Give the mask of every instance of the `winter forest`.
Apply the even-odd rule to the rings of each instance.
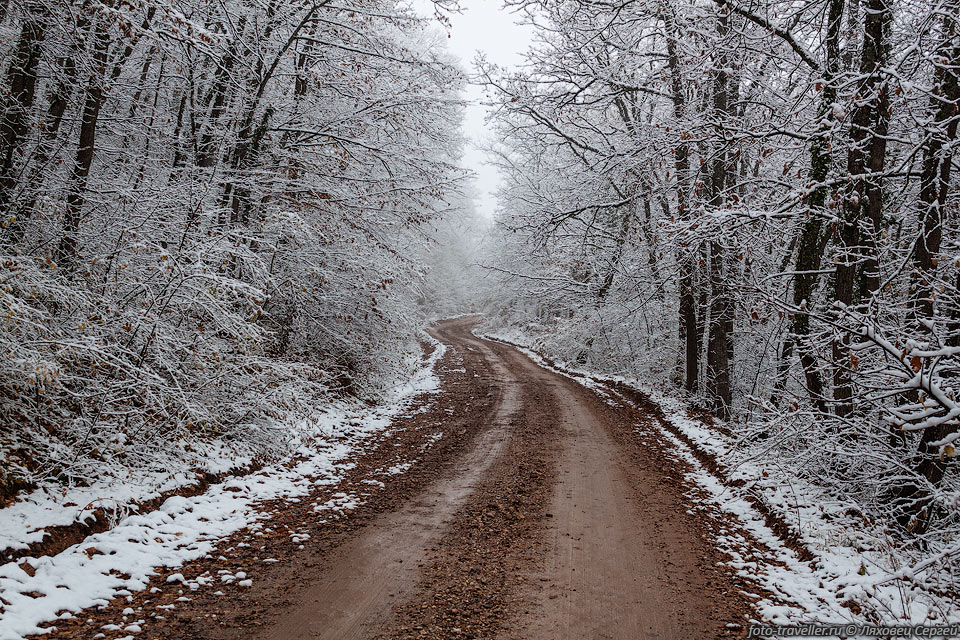
[[[511,77],[480,69],[498,105],[499,160],[506,178],[491,264],[509,294],[496,306],[496,318],[537,338],[547,353],[581,366],[681,384],[716,416],[729,420],[744,447],[756,447],[798,473],[820,479],[919,536],[949,524],[958,494],[944,486],[958,433],[955,382],[960,351],[960,248],[956,231],[956,176],[952,174],[959,102],[960,3],[826,0],[822,2],[522,3],[541,22],[541,38],[530,52],[528,69]]]
[[[49,585],[65,584],[84,567],[54,562],[70,550],[44,546],[53,527],[99,536],[198,481],[211,487],[300,463],[340,481],[385,427],[425,391],[442,400],[461,368],[482,400],[506,369],[470,364],[509,344],[620,406],[636,393],[659,406],[668,444],[733,488],[715,500],[747,504],[793,555],[750,578],[751,554],[727,551],[754,590],[775,593],[747,619],[781,624],[814,620],[960,623],[960,483],[954,463],[960,432],[960,158],[960,0],[489,0],[532,33],[515,68],[450,53],[450,23],[475,3],[465,0],[0,0],[0,545],[0,638],[25,638],[56,617],[144,589],[157,566],[178,567],[208,552],[198,547],[132,570],[87,598],[43,606],[24,576],[50,566]],[[466,86],[482,88],[488,134],[483,151],[499,176],[494,217],[478,213],[474,168],[464,162]],[[471,334],[452,342],[428,329],[440,319],[477,315]],[[243,496],[245,510],[294,490]],[[805,564],[804,578],[777,577],[777,567]],[[780,545],[749,529],[762,549]],[[260,521],[252,515],[222,536]]]
[[[26,477],[91,478],[107,460],[126,466],[156,463],[156,455],[190,458],[190,450],[172,451],[169,444],[216,436],[263,455],[282,443],[282,422],[317,393],[375,395],[379,382],[405,371],[422,319],[424,257],[439,222],[452,215],[463,172],[456,167],[460,72],[452,66],[413,15],[386,2],[361,3],[348,11],[331,2],[193,3],[11,2],[5,5],[2,179],[4,289],[3,424],[11,456],[4,484]]]

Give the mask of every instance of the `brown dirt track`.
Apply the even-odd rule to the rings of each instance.
[[[711,523],[701,512],[690,513],[691,489],[683,479],[683,466],[658,448],[641,443],[653,433],[654,412],[612,404],[564,376],[540,367],[513,347],[472,336],[473,318],[440,322],[433,334],[451,347],[439,368],[445,391],[422,411],[409,416],[373,451],[361,458],[344,483],[325,492],[356,486],[403,451],[419,460],[406,474],[392,477],[354,513],[337,523],[317,523],[310,503],[268,505],[277,536],[255,539],[260,545],[237,547],[248,538],[242,532],[219,546],[227,561],[210,559],[177,570],[189,576],[219,569],[257,566],[253,588],[188,593],[192,600],[169,611],[155,608],[175,601],[178,594],[144,592],[66,624],[46,638],[88,638],[106,622],[116,622],[123,607],[133,607],[146,622],[142,638],[295,640],[299,639],[488,638],[543,640],[565,639],[714,638],[742,635],[748,607],[741,584],[724,565],[712,542]],[[306,549],[297,551],[284,528],[311,533]],[[423,439],[437,429],[445,434],[433,447],[422,450]],[[261,555],[281,559],[275,564],[257,565]],[[164,588],[165,571],[155,582]]]

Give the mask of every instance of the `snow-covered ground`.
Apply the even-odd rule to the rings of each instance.
[[[670,444],[666,451],[688,464],[687,478],[699,493],[698,509],[735,518],[739,529],[720,527],[716,542],[731,557],[730,563],[741,574],[765,590],[763,594],[751,594],[761,622],[785,625],[799,622],[885,624],[950,624],[960,622],[960,608],[954,598],[937,596],[924,578],[938,563],[900,555],[881,523],[867,523],[854,504],[840,501],[824,489],[799,479],[768,457],[745,457],[732,438],[688,415],[686,402],[679,396],[636,379],[585,371],[563,362],[554,367],[536,351],[520,348],[537,363],[594,390],[614,404],[629,403],[629,399],[591,378],[622,383],[641,392],[661,407],[670,425],[685,436],[687,443],[663,425],[655,424],[657,438]],[[818,557],[812,562],[805,562],[768,526],[763,515],[747,497],[758,498],[788,525],[801,543]],[[481,336],[518,345],[532,343],[517,331],[493,331]],[[720,478],[701,464],[688,442],[722,464],[724,477]],[[767,549],[757,547],[757,540]],[[938,584],[940,588],[956,585]]]
[[[741,459],[731,439],[688,416],[682,401],[633,380],[628,383],[642,391],[663,408],[669,422],[694,443],[696,447],[729,464],[726,479],[745,483],[741,488],[722,483],[701,465],[686,445],[664,428],[660,433],[674,444],[674,451],[691,465],[690,480],[703,489],[717,508],[738,518],[750,534],[770,548],[764,567],[752,565],[739,556],[735,540],[727,548],[741,574],[750,577],[778,597],[779,603],[761,597],[757,608],[766,620],[779,624],[794,624],[805,621],[828,622],[868,622],[888,624],[925,624],[960,622],[960,609],[952,599],[935,597],[912,581],[919,577],[906,558],[898,558],[883,527],[856,517],[860,510],[853,503],[840,501],[825,490],[792,477],[777,467],[776,461],[763,458]],[[776,537],[744,495],[758,496],[788,523],[804,546],[819,557],[815,563],[804,563]],[[856,615],[844,603],[859,603],[864,615]]]
[[[111,529],[94,535],[56,555],[25,559],[0,565],[0,640],[12,640],[43,631],[41,623],[73,615],[84,609],[145,588],[158,567],[175,568],[211,553],[219,540],[243,528],[259,529],[270,516],[257,509],[260,502],[282,498],[296,501],[309,494],[314,486],[337,484],[373,435],[383,432],[421,394],[439,390],[439,381],[433,369],[446,350],[442,344],[434,341],[435,349],[422,368],[408,381],[392,390],[381,404],[371,408],[357,402],[345,401],[318,409],[312,418],[290,426],[297,439],[288,460],[241,477],[231,478],[194,497],[171,496],[156,511],[124,517]],[[44,526],[70,523],[107,497],[115,504],[143,500],[190,482],[190,476],[173,474],[157,486],[148,485],[158,477],[132,477],[128,486],[91,486],[59,493],[39,490],[0,512],[0,539],[6,546],[22,548],[39,537]],[[327,511],[332,516],[355,505],[355,497],[340,495],[314,506],[316,511]],[[233,575],[240,587],[251,584],[249,576]]]
[[[3,551],[28,549],[31,544],[40,542],[48,535],[47,528],[65,526],[94,519],[97,510],[122,516],[132,505],[145,502],[197,482],[200,475],[197,470],[189,471],[181,463],[168,472],[149,469],[129,469],[127,477],[119,482],[112,475],[87,485],[67,488],[51,485],[42,486],[19,497],[16,502],[0,511],[0,555]],[[253,463],[252,459],[219,440],[191,443],[197,468],[202,473],[220,474],[229,472],[231,468],[247,468]]]

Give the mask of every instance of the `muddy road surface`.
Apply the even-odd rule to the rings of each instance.
[[[444,391],[412,416],[359,463],[347,482],[361,488],[375,476],[383,488],[342,522],[320,524],[308,508],[277,504],[271,517],[277,528],[312,532],[309,544],[293,548],[280,537],[257,540],[259,546],[227,541],[221,545],[229,562],[246,568],[267,554],[277,561],[260,568],[252,588],[228,593],[198,592],[164,607],[164,593],[140,595],[110,608],[134,607],[148,616],[152,606],[162,611],[142,634],[152,638],[297,640],[306,639],[487,638],[542,640],[742,637],[748,606],[740,585],[712,544],[711,524],[690,507],[691,497],[679,463],[648,445],[655,413],[620,401],[612,394],[588,389],[562,374],[541,367],[514,347],[473,336],[474,318],[442,321],[432,333],[449,348],[438,368]],[[416,461],[406,473],[389,477],[371,475],[399,452]],[[85,625],[61,626],[52,637],[84,637],[98,621],[92,618]],[[433,447],[424,447],[424,438],[435,431],[441,434]],[[203,566],[180,569],[200,573]]]
[[[461,319],[440,324],[434,334],[496,384],[498,399],[487,424],[451,470],[395,512],[384,514],[309,575],[297,576],[310,584],[299,600],[280,612],[259,637],[272,640],[309,638],[352,639],[383,637],[501,637],[541,639],[721,637],[743,608],[733,595],[724,596],[714,554],[684,504],[684,497],[665,462],[638,466],[636,457],[624,453],[610,432],[637,418],[604,403],[600,397],[561,375],[542,368],[512,347],[476,338],[470,331],[474,322]],[[513,496],[502,488],[520,474],[523,460],[538,460],[527,483],[530,495]],[[487,546],[484,537],[503,538],[499,545]],[[503,535],[519,526],[523,535]],[[443,597],[450,590],[462,597]],[[486,514],[503,516],[483,521]],[[483,529],[497,529],[483,537]]]

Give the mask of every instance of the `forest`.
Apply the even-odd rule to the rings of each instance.
[[[138,634],[145,589],[180,589],[151,618],[159,638],[178,635],[223,602],[202,599],[219,548],[223,589],[249,589],[232,624],[242,631],[289,584],[264,563],[330,589],[300,608],[349,612],[372,626],[395,614],[389,637],[491,637],[513,624],[525,638],[618,637],[602,625],[652,613],[661,637],[693,637],[687,611],[700,610],[719,639],[759,622],[960,623],[960,476],[960,148],[960,0],[495,0],[499,11],[531,34],[514,66],[452,53],[463,17],[485,0],[0,0],[0,554],[0,640],[56,631],[53,621]],[[494,215],[484,217],[467,116],[478,86],[484,93],[487,161],[499,174]],[[496,48],[504,36],[478,18],[471,24]],[[309,637],[354,637],[337,620]],[[561,604],[584,619],[547,626]],[[565,561],[597,581],[591,588],[570,578]],[[522,595],[529,583],[564,595]],[[389,576],[368,572],[364,562],[393,567]]]
[[[713,2],[510,2],[537,23],[537,37],[520,72],[480,69],[496,114],[497,158],[505,178],[491,264],[507,296],[492,311],[500,324],[517,327],[548,354],[581,367],[681,385],[735,432],[746,457],[774,458],[789,474],[814,479],[911,533],[911,541],[954,534],[959,486],[949,470],[958,433],[957,375],[960,371],[960,260],[956,150],[960,97],[960,4],[952,1],[832,0],[786,2],[717,0]]]
[[[0,372],[0,437],[4,454],[0,483],[5,494],[39,480],[82,481],[133,467],[202,466],[220,450],[203,450],[203,443],[227,442],[234,455],[269,459],[284,451],[286,423],[318,398],[343,393],[370,398],[420,360],[416,336],[423,322],[424,275],[428,249],[466,175],[457,165],[463,73],[448,59],[422,17],[389,1],[358,2],[348,8],[331,1],[167,2],[8,0],[0,8],[0,59],[4,60],[0,139],[0,196],[3,323]]]

